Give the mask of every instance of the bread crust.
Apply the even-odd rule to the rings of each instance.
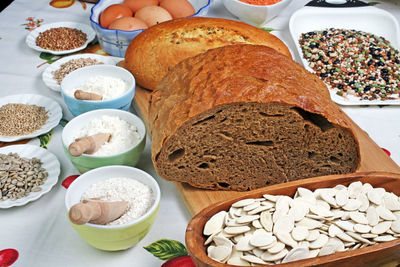
[[[352,172],[358,168],[360,161],[360,154],[358,142],[352,129],[343,112],[336,104],[331,101],[327,87],[320,79],[306,70],[297,63],[285,56],[266,46],[252,45],[232,45],[209,50],[202,54],[186,59],[171,69],[159,85],[157,90],[152,93],[151,103],[149,113],[149,122],[152,139],[152,159],[157,172],[164,178],[177,181],[176,179],[165,175],[163,163],[158,157],[169,142],[176,135],[180,128],[194,123],[197,116],[222,106],[237,103],[274,103],[287,105],[301,109],[314,114],[319,114],[335,126],[347,129],[354,140],[354,144],[356,152],[355,165],[350,167]],[[196,186],[207,188],[211,188],[209,184],[199,184],[192,180],[178,179]],[[238,190],[246,190],[244,187]]]
[[[133,74],[137,83],[141,86],[150,90],[154,90],[167,72],[172,67],[184,59],[204,52],[209,49],[237,43],[244,43],[264,45],[269,46],[275,49],[279,52],[290,57],[290,52],[283,42],[273,35],[265,31],[242,22],[232,20],[216,18],[194,17],[177,19],[158,24],[144,31],[134,38],[127,49],[123,66]]]

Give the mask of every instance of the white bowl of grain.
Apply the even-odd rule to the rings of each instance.
[[[65,198],[65,204],[67,213],[72,206],[88,198],[99,198],[106,201],[128,201],[128,210],[117,220],[106,225],[101,225],[89,223],[78,225],[71,223],[72,226],[85,241],[94,247],[103,250],[111,251],[122,250],[132,247],[137,243],[147,234],[156,218],[158,213],[161,195],[159,186],[155,179],[147,173],[137,168],[124,166],[108,166],[92,170],[78,177],[68,188]]]

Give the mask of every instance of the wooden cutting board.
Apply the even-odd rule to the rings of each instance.
[[[357,172],[378,171],[382,171],[400,173],[400,168],[376,143],[360,128],[349,118],[348,118],[355,132],[360,144],[361,156],[361,164]],[[239,195],[246,194],[246,192],[224,191],[214,191],[195,188],[185,183],[176,183],[176,186],[187,208],[192,216],[196,214],[204,208],[217,202]],[[134,103],[134,107],[144,121],[147,127],[148,110],[151,92],[138,86],[136,88]]]

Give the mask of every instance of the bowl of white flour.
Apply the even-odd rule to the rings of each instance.
[[[72,115],[76,116],[89,111],[99,109],[115,109],[128,110],[134,97],[136,84],[133,75],[128,71],[120,67],[112,65],[91,65],[73,71],[64,78],[61,83],[61,92],[63,99]],[[101,99],[86,99],[76,98],[75,94],[78,90],[86,95],[99,97]]]
[[[98,168],[87,172],[76,179],[70,186],[67,191],[65,198],[66,211],[68,212],[72,206],[85,200],[90,199],[97,199],[105,201],[128,201],[128,207],[126,211],[122,216],[111,222],[105,225],[101,225],[89,223],[79,225],[71,223],[72,226],[85,241],[96,248],[109,251],[124,250],[133,246],[141,240],[149,231],[158,213],[160,201],[160,189],[155,179],[147,173],[139,169],[133,167],[116,165]]]
[[[73,119],[64,127],[62,134],[62,140],[65,152],[68,157],[76,168],[82,173],[98,167],[113,165],[118,165],[135,166],[140,158],[141,154],[144,149],[146,140],[146,129],[142,120],[137,116],[127,111],[112,109],[101,109],[84,113]],[[90,154],[84,153],[80,156],[72,156],[68,149],[71,144],[78,139],[102,133],[111,135],[106,142],[102,144],[96,152]]]

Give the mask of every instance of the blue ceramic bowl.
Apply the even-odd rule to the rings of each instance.
[[[73,116],[77,116],[88,111],[100,109],[114,109],[129,110],[132,101],[135,93],[135,80],[132,74],[123,68],[111,65],[93,65],[78,69],[68,74],[63,80],[61,84],[61,93],[64,101]],[[91,77],[100,75],[103,76],[108,76],[122,79],[128,83],[130,88],[124,95],[110,100],[98,101],[93,101],[79,100],[73,97],[70,92],[74,91],[78,86],[86,82]]]
[[[120,57],[124,57],[126,50],[130,43],[137,35],[144,30],[126,31],[102,28],[99,23],[99,17],[102,11],[107,7],[113,4],[118,4],[123,2],[123,0],[100,0],[97,4],[92,7],[91,12],[90,21],[92,27],[95,31],[100,45],[104,51],[113,56]],[[193,16],[206,16],[209,8],[211,4],[212,0],[188,0],[193,6],[196,12]]]

